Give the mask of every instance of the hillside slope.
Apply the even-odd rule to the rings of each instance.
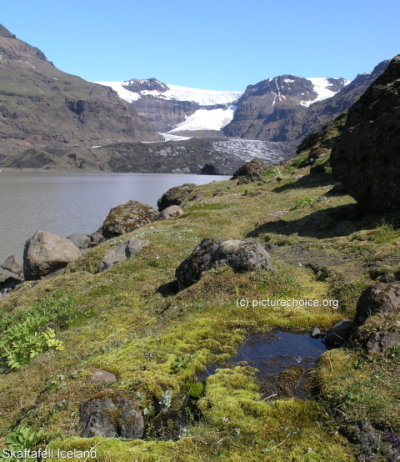
[[[56,162],[58,157],[71,153],[71,148],[78,146],[86,147],[118,141],[154,141],[162,139],[143,117],[139,116],[132,106],[120,99],[117,93],[106,87],[87,82],[80,78],[60,71],[49,61],[41,51],[18,39],[1,25],[0,33],[0,145],[1,165],[6,166],[12,161],[12,157],[32,149],[43,151]]]

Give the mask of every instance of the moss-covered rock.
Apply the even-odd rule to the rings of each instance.
[[[131,200],[124,204],[123,204],[111,209],[108,215],[99,231],[107,239],[131,232],[147,224],[152,222],[157,218],[158,214],[154,208],[150,206],[136,201]]]

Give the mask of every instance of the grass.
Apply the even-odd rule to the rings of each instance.
[[[63,344],[64,350],[42,352],[20,371],[0,374],[0,448],[11,432],[24,425],[33,431],[44,430],[51,448],[86,450],[96,446],[98,460],[272,460],[351,460],[356,456],[348,441],[336,431],[350,426],[358,419],[367,420],[379,429],[397,431],[395,399],[397,387],[392,377],[397,357],[388,355],[373,359],[361,350],[361,339],[354,349],[330,351],[324,355],[315,373],[315,388],[320,396],[316,402],[291,398],[268,402],[261,399],[254,370],[246,366],[221,369],[209,378],[197,396],[197,376],[211,364],[225,365],[250,331],[309,329],[316,326],[325,331],[341,317],[354,315],[358,298],[364,288],[387,271],[371,271],[371,264],[380,261],[391,268],[391,274],[396,281],[399,215],[387,214],[383,223],[374,216],[358,216],[354,212],[354,200],[346,195],[326,195],[335,183],[330,173],[308,176],[309,167],[299,169],[305,159],[298,158],[286,167],[280,167],[280,183],[271,174],[265,175],[265,184],[237,186],[236,181],[224,182],[224,194],[214,195],[222,183],[196,187],[205,194],[200,199],[182,204],[185,214],[178,219],[156,222],[90,250],[68,266],[64,273],[48,280],[24,284],[0,305],[0,328],[4,330],[38,312],[56,326],[57,337]],[[174,270],[203,238],[253,238],[269,246],[274,272],[260,271],[239,275],[226,266],[210,271],[196,284],[180,292],[176,288]],[[123,392],[138,401],[146,420],[146,440],[134,441],[80,438],[79,407],[96,394]],[[131,236],[151,242],[136,257],[119,263],[109,270],[98,274],[98,266],[104,255],[121,242]],[[275,299],[337,299],[340,307],[252,307],[252,300]],[[180,437],[172,430],[174,418],[190,403],[196,407],[197,416]],[[90,380],[95,367],[116,374],[117,383],[94,384]],[[169,396],[171,404],[160,420],[155,404]],[[383,319],[369,326],[364,336],[375,329],[387,327]],[[164,439],[154,429],[162,424]],[[237,302],[242,299],[250,300],[245,307]]]

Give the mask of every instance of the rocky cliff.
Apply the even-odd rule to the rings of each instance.
[[[363,210],[378,212],[400,210],[400,58],[400,54],[392,60],[384,73],[379,77],[375,81],[352,107],[348,111],[345,123],[333,147],[331,155],[331,163],[333,172],[346,186],[349,192],[358,202]]]
[[[59,156],[70,153],[71,148],[78,146],[89,146],[119,141],[155,141],[161,138],[145,119],[137,114],[133,107],[120,99],[115,91],[103,86],[87,82],[80,78],[60,71],[50,62],[40,50],[18,39],[1,25],[0,32],[0,151],[3,164],[11,161],[11,157],[25,152],[29,157],[29,150],[38,150]]]

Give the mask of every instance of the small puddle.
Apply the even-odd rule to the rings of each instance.
[[[246,363],[247,365],[258,369],[257,377],[259,382],[261,393],[276,398],[293,396],[300,397],[305,397],[304,386],[309,376],[308,371],[314,367],[318,359],[327,349],[320,338],[312,339],[309,334],[277,331],[249,336],[239,348],[237,354],[227,362],[227,366],[233,366]],[[204,381],[218,369],[224,366],[213,364],[206,369],[198,378],[199,381]]]

